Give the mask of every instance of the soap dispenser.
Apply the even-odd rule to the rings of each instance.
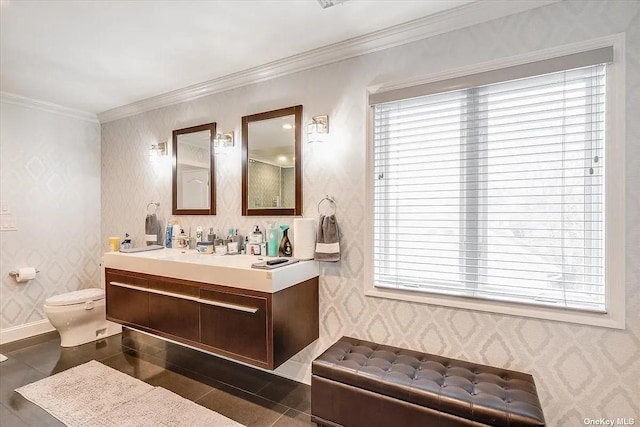
[[[289,225],[281,225],[280,228],[282,231],[283,235],[280,243],[279,250],[280,255],[287,257],[291,257],[293,252],[292,246],[290,241],[288,237],[288,233]]]
[[[274,222],[269,222],[267,226],[267,231],[266,229],[267,237],[267,256],[272,257],[278,257],[279,231],[275,226]]]

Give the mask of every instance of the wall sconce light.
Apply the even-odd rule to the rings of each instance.
[[[231,132],[221,133],[217,133],[214,139],[214,148],[226,148],[234,146],[234,133],[232,130]]]
[[[167,143],[165,142],[161,142],[156,144],[152,144],[150,150],[150,156],[151,160],[166,156],[167,154]]]
[[[307,124],[306,129],[308,143],[316,142],[320,142],[324,141],[325,137],[329,132],[329,124],[328,115],[322,115],[313,117],[311,123]]]

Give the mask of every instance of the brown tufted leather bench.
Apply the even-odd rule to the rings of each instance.
[[[510,427],[545,426],[545,421],[532,375],[374,343],[343,336],[312,363],[311,411],[313,422],[323,426],[368,427],[419,427],[498,426]]]

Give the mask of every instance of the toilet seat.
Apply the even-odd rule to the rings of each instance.
[[[105,293],[103,289],[95,288],[89,288],[53,296],[45,300],[45,305],[52,306],[64,306],[77,304],[99,300],[105,298]]]

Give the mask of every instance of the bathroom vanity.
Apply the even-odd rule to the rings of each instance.
[[[267,369],[274,369],[319,337],[318,296],[318,264],[313,261],[305,261],[270,270],[251,269],[251,264],[259,261],[258,257],[247,255],[218,256],[174,249],[164,249],[155,251],[127,254],[115,252],[105,254],[106,311],[108,320],[243,362]]]

